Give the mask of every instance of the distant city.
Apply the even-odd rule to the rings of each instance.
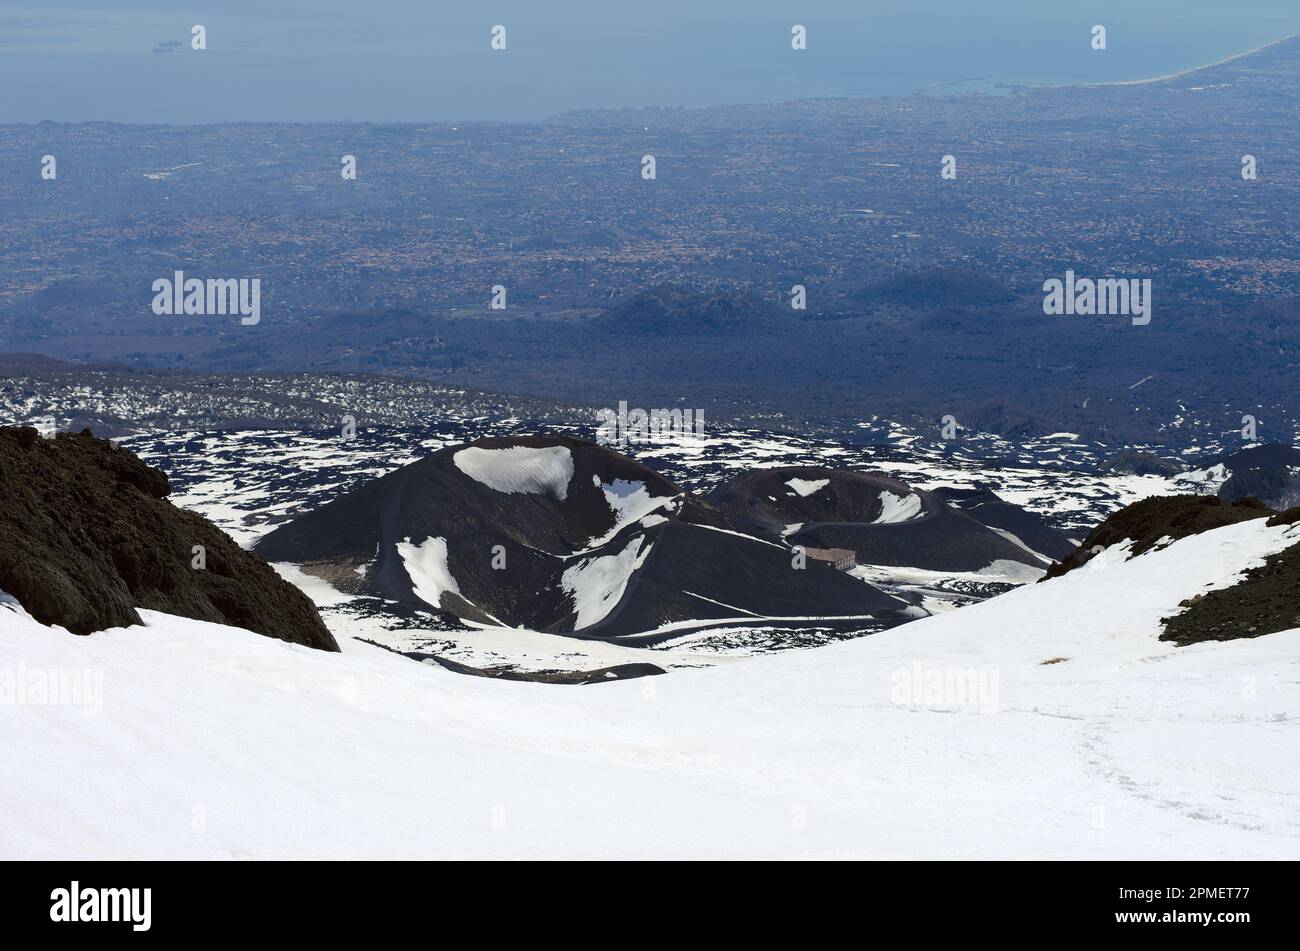
[[[688,109],[641,109],[571,114],[538,124],[244,124],[173,128],[107,124],[6,126],[0,144],[0,194],[6,222],[0,242],[0,347],[66,359],[196,371],[379,371],[559,398],[626,396],[606,384],[644,378],[645,398],[769,403],[797,413],[962,409],[994,427],[1049,406],[1094,434],[1139,417],[1152,435],[1199,400],[1234,427],[1237,409],[1288,403],[1298,338],[1288,301],[1300,288],[1300,171],[1292,153],[1300,86],[1300,39],[1155,83],[1024,90],[1005,96],[936,95]],[[661,285],[695,295],[740,294],[736,307],[784,313],[788,323],[774,336],[756,319],[723,348],[692,356],[680,341],[640,350],[634,368],[599,332],[600,316]],[[1115,337],[1119,322],[1042,316],[1042,283],[1067,272],[1153,281],[1155,321]],[[255,327],[221,316],[156,316],[151,284],[178,271],[197,277],[260,279],[262,316]],[[1155,376],[1140,394],[1159,408],[1119,406],[1105,419],[1088,394]],[[951,392],[909,399],[908,380],[946,364]],[[1188,372],[1231,375],[1231,387],[1170,385]],[[42,155],[58,163],[56,178],[42,177]],[[1037,355],[1008,370],[1010,351]],[[985,407],[990,384],[1006,407]],[[803,310],[790,307],[794,287],[803,287]]]

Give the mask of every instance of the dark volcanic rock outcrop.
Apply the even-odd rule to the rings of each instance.
[[[38,621],[80,634],[141,623],[137,608],[241,627],[271,637],[331,651],[339,649],[309,599],[257,556],[244,550],[206,519],[171,505],[167,476],[116,445],[83,432],[43,439],[34,428],[0,428],[0,589],[12,596]],[[191,568],[195,545],[204,548],[206,568]]]
[[[690,495],[648,467],[601,446],[568,437],[483,438],[468,445],[448,447],[363,486],[269,533],[256,546],[268,558],[302,564],[306,570],[331,578],[354,577],[354,589],[416,607],[434,607],[473,623],[510,625],[589,638],[634,637],[678,622],[746,618],[770,627],[780,619],[893,616],[908,605],[866,583],[819,563],[796,569],[788,546],[744,533],[724,512]]]
[[[1300,545],[1295,545],[1267,557],[1264,565],[1247,569],[1241,579],[1228,587],[1211,590],[1182,601],[1180,613],[1162,619],[1163,631],[1159,639],[1181,646],[1200,642],[1252,638],[1300,626]],[[1086,563],[1096,550],[1131,540],[1134,557],[1150,551],[1163,539],[1176,540],[1246,521],[1267,519],[1267,526],[1288,526],[1300,521],[1300,508],[1277,513],[1253,497],[1230,502],[1214,496],[1181,495],[1146,498],[1113,514],[1095,528],[1073,554],[1052,566],[1043,580],[1060,576]]]
[[[1216,641],[1255,637],[1300,627],[1300,545],[1294,545],[1267,558],[1264,565],[1248,569],[1240,581],[1229,587],[1208,592],[1183,602],[1184,611],[1175,616],[1163,619],[1164,631],[1159,639],[1173,642],[1179,646],[1206,641]]]
[[[1051,566],[1043,580],[1059,576],[1086,563],[1096,548],[1105,548],[1128,540],[1133,542],[1132,553],[1137,556],[1147,551],[1163,538],[1175,540],[1239,522],[1272,516],[1274,511],[1256,499],[1248,498],[1230,503],[1212,496],[1180,495],[1151,497],[1132,504],[1108,517],[1090,533],[1072,554]]]

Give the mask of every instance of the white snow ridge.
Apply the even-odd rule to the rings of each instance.
[[[499,449],[468,447],[457,452],[452,459],[456,467],[467,476],[499,492],[512,493],[548,494],[560,501],[567,499],[568,487],[574,475],[574,465],[571,451],[564,446],[534,448],[517,446]]]

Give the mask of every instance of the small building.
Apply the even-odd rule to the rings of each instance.
[[[805,547],[804,552],[808,558],[830,564],[838,570],[848,570],[856,567],[856,553],[851,550],[836,548],[825,549]]]

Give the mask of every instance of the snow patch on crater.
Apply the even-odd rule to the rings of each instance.
[[[454,455],[453,462],[462,473],[494,490],[504,493],[550,494],[561,502],[567,498],[569,484],[574,474],[574,465],[571,451],[565,446],[550,447],[512,447],[500,449],[469,447],[461,450]]]
[[[827,487],[831,479],[807,480],[795,477],[788,480],[785,484],[801,497],[806,497]]]
[[[412,544],[409,537],[396,544],[396,550],[411,581],[414,592],[417,597],[436,608],[440,608],[440,599],[443,593],[461,594],[459,587],[449,570],[446,538],[427,537],[419,546]]]
[[[921,497],[914,493],[900,495],[886,490],[881,492],[880,498],[882,505],[881,514],[875,519],[873,524],[880,524],[901,522],[909,520],[920,514],[922,507]]]
[[[604,619],[621,599],[634,571],[643,565],[653,547],[649,542],[641,551],[642,537],[633,538],[618,554],[587,558],[567,569],[561,577],[561,585],[573,598],[577,616],[574,627],[575,631],[588,627]]]

